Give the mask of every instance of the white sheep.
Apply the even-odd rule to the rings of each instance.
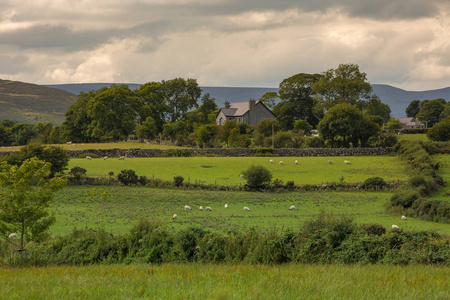
[[[88,160],[92,160],[92,157],[88,156],[86,156],[87,161]]]
[[[280,160],[279,165],[282,165],[283,163],[283,161],[281,161]]]
[[[330,160],[328,160],[328,164],[332,164],[334,163]]]
[[[245,176],[242,174],[241,173],[240,178],[243,178]]]
[[[192,210],[190,209],[192,208],[187,205],[185,205],[184,209],[187,210]]]
[[[251,210],[247,207],[244,207],[244,211],[249,211]]]
[[[212,211],[212,208],[208,206],[209,207],[204,208],[208,211]]]
[[[392,229],[397,230],[400,228],[396,225],[392,225]]]
[[[351,164],[351,162],[346,160],[344,160],[344,163],[347,164]]]
[[[104,156],[103,159],[103,160],[107,160],[108,158],[108,156]]]
[[[226,210],[228,208],[228,204],[226,204],[224,206]]]
[[[203,211],[203,207],[201,205],[199,208],[200,211]]]
[[[294,210],[295,208],[295,206],[293,205],[291,206],[290,206],[289,210]]]
[[[402,215],[404,216],[401,216],[402,221],[403,220],[407,220],[406,216]]]
[[[272,163],[274,163],[273,159],[270,159],[270,163],[274,164]]]
[[[173,216],[173,220],[177,219],[177,214],[174,214]]]
[[[298,164],[298,160],[295,160],[295,164]]]
[[[125,156],[121,156],[120,155],[119,160],[124,160],[125,158]]]
[[[9,238],[16,238],[17,237],[17,233],[11,233],[9,236]]]
[[[70,141],[68,142],[65,143],[67,144],[72,144],[72,142]]]

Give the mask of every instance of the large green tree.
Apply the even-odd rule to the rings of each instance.
[[[94,97],[89,100],[87,107],[87,112],[92,121],[89,127],[90,136],[99,139],[103,139],[104,138],[116,140],[125,138],[133,132],[135,128],[139,111],[142,106],[142,102],[138,96],[125,85],[114,85],[102,92],[98,93]]]
[[[168,109],[168,115],[171,122],[176,122],[181,118],[191,109],[198,106],[198,100],[201,95],[201,89],[198,85],[196,79],[190,79],[176,78],[171,80],[165,80],[161,81],[161,85],[163,90],[163,96]]]
[[[428,138],[435,141],[441,141],[446,142],[450,140],[450,116],[435,124],[432,128],[428,130],[427,135]]]
[[[406,113],[407,117],[411,117],[415,118],[416,116],[419,112],[421,107],[421,103],[420,100],[414,100],[410,102],[410,103],[406,109]]]
[[[443,99],[437,99],[429,101],[428,101],[423,104],[419,112],[416,117],[422,122],[426,123],[428,127],[432,127],[435,123],[439,122],[441,113],[444,111],[445,107],[445,100]]]
[[[367,80],[367,74],[359,71],[359,66],[355,64],[341,64],[335,69],[331,69],[323,73],[323,75],[320,80],[312,84],[311,87],[314,92],[326,110],[327,110],[336,105],[344,103],[355,105],[360,109],[364,108],[364,103],[370,100],[373,95],[373,90],[370,84]]]
[[[317,102],[313,97],[312,85],[321,79],[321,75],[317,74],[310,74],[300,73],[283,80],[278,87],[280,88],[279,93],[280,102],[274,107],[273,111],[277,118],[277,119],[284,130],[288,130],[293,129],[293,125],[296,120],[303,119],[313,126],[318,124],[320,116],[317,115],[314,109],[317,103]]]
[[[378,96],[374,95],[370,99],[364,106],[364,110],[363,108],[365,114],[371,116],[379,116],[383,118],[384,122],[384,123],[388,122],[391,116],[391,110],[389,106],[381,101],[381,100]]]
[[[140,86],[136,91],[136,93],[140,98],[142,102],[142,106],[139,111],[140,120],[143,124],[150,116],[153,119],[156,132],[159,133],[163,131],[163,125],[164,125],[168,110],[169,110],[164,98],[164,92],[161,83],[157,82],[149,82]]]
[[[66,179],[59,177],[55,177],[51,179],[47,179],[50,172],[51,165],[36,158],[32,158],[23,162],[20,166],[10,165],[5,162],[1,162],[0,183],[0,224],[0,236],[1,236],[17,246],[21,255],[26,243],[30,241],[40,241],[46,237],[49,228],[55,221],[54,215],[49,217],[48,208],[55,192],[66,184]],[[19,238],[19,243],[17,244],[8,237],[15,232]]]
[[[379,126],[370,121],[369,117],[365,115],[354,105],[343,103],[330,108],[318,125],[318,129],[321,136],[328,145],[332,147],[352,147],[367,146],[369,138],[375,135],[379,132]]]

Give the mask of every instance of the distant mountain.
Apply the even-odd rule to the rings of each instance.
[[[76,101],[77,96],[64,90],[46,87],[41,85],[5,80],[0,80],[0,120],[5,119],[10,119],[14,121],[32,124],[44,121],[49,121],[55,124],[61,124],[65,119],[64,115],[70,105]]]
[[[442,98],[446,99],[446,101],[450,101],[450,87],[435,90],[421,91],[408,91],[388,85],[380,84],[372,84],[375,93],[382,101],[390,106],[393,117],[406,117],[405,109],[412,100],[420,100]],[[218,106],[222,107],[225,100],[232,102],[240,102],[245,101],[251,98],[258,99],[267,92],[277,92],[279,88],[266,88],[244,87],[202,87],[203,94],[208,93],[215,98]],[[111,83],[95,83],[91,84],[73,84],[51,85],[46,86],[61,89],[70,92],[74,94],[78,94],[82,91],[87,92],[91,90],[96,90],[105,86],[110,87]],[[132,89],[138,88],[141,84],[126,84]]]

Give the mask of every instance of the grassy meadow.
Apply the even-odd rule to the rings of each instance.
[[[436,267],[416,265],[410,266],[393,266],[379,265],[357,266],[327,265],[303,265],[293,264],[278,266],[244,265],[213,265],[192,263],[179,265],[166,264],[162,265],[135,265],[129,266],[105,265],[77,267],[14,268],[0,270],[0,293],[4,299],[217,299],[448,299],[450,292],[450,269],[446,267]]]
[[[171,189],[159,189],[140,187],[110,186],[96,186],[94,192],[92,186],[69,186],[58,193],[50,210],[57,217],[57,223],[51,227],[52,234],[66,234],[71,232],[73,228],[90,228],[101,227],[113,233],[126,233],[141,218],[154,218],[165,222],[175,229],[197,226],[213,231],[225,233],[232,231],[242,232],[253,227],[263,231],[273,227],[298,229],[303,222],[319,214],[321,210],[338,214],[346,214],[352,216],[357,223],[379,223],[389,230],[392,224],[396,224],[404,230],[433,230],[441,234],[450,235],[450,224],[429,222],[414,218],[403,221],[398,216],[385,213],[385,203],[392,194],[385,192],[301,192],[270,193]],[[198,210],[200,205],[204,207],[211,206],[212,211]],[[184,205],[189,205],[193,210],[184,211]],[[244,205],[250,207],[250,213],[243,210]],[[177,221],[172,220],[173,213],[178,215]],[[289,211],[290,205],[295,205],[296,210]],[[108,192],[106,198],[101,198],[104,191]],[[228,209],[223,208],[225,203],[229,205]]]
[[[362,182],[366,179],[373,176],[382,176],[385,180],[390,182],[405,181],[408,176],[408,166],[395,156],[353,156],[349,157],[342,156],[338,157],[178,157],[128,158],[124,160],[113,158],[106,160],[99,158],[90,160],[82,159],[70,159],[68,169],[78,166],[87,169],[87,176],[94,177],[105,177],[111,170],[116,176],[121,170],[128,169],[134,170],[137,175],[158,178],[172,182],[174,176],[183,176],[186,183],[193,183],[201,181],[202,183],[222,185],[240,185],[246,181],[240,177],[241,172],[253,164],[262,165],[269,169],[273,175],[273,180],[279,179],[284,182],[293,181],[296,185],[313,184],[320,184],[330,182],[340,182],[353,183]],[[344,164],[344,160],[349,160],[351,164]],[[334,164],[328,164],[328,160],[332,160]],[[275,163],[271,164],[269,159],[273,159]],[[298,160],[298,165],[294,164],[295,160]],[[284,161],[281,166],[278,161]]]

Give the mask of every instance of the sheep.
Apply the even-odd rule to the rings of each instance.
[[[402,221],[403,220],[407,220],[406,216],[402,215],[404,216],[401,216]]]
[[[242,174],[241,173],[240,178],[243,178],[245,176]]]
[[[119,160],[124,160],[125,158],[125,156],[121,156],[120,155]]]
[[[108,158],[108,156],[104,156],[103,159],[103,160],[107,160]]]
[[[328,164],[332,164],[334,163],[330,160],[328,160]]]
[[[187,205],[185,205],[184,209],[187,210],[192,210],[190,209],[192,208]]]
[[[295,164],[298,164],[298,160],[295,160]]]
[[[394,230],[398,230],[400,228],[396,225],[392,225],[392,229]]]
[[[346,160],[344,160],[344,163],[347,164],[351,164],[351,162]]]
[[[199,208],[200,211],[203,211],[203,207],[201,205]]]
[[[174,214],[173,216],[173,220],[176,220],[177,218],[177,214]]]
[[[283,163],[283,161],[281,161],[280,160],[279,165],[282,165]]]
[[[92,157],[88,156],[86,156],[87,161],[88,160],[92,160]]]
[[[295,206],[293,205],[291,206],[290,206],[289,210],[294,210],[295,208]]]
[[[72,144],[72,142],[70,141],[68,142],[65,143],[67,144]]]
[[[209,207],[204,208],[208,211],[212,211],[212,208],[208,206]]]
[[[244,211],[249,211],[251,210],[247,207],[244,207]]]
[[[9,238],[16,238],[17,237],[17,233],[11,233],[9,236]]]
[[[274,164],[272,163],[274,163],[273,159],[270,159],[270,163]]]
[[[226,204],[224,206],[226,210],[228,208],[228,204]]]

